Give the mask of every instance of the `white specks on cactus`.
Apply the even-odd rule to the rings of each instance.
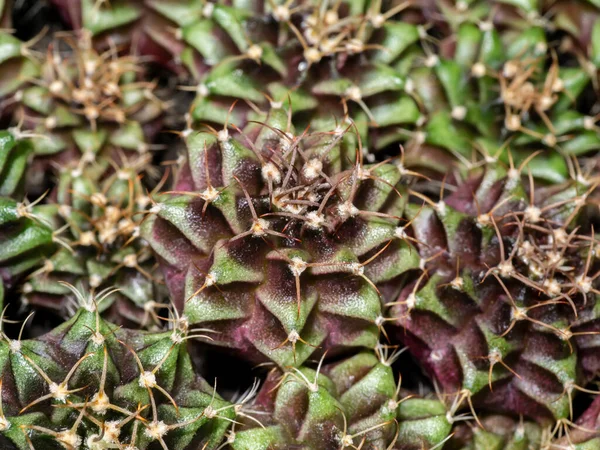
[[[213,14],[214,10],[214,4],[208,1],[204,4],[204,6],[202,10],[202,14],[204,18],[211,18]]]
[[[272,182],[278,185],[281,181],[281,173],[275,164],[271,162],[267,162],[262,166],[261,173],[264,180]]]
[[[33,287],[31,283],[27,282],[23,284],[22,288],[22,292],[25,294],[31,293],[33,291]]]
[[[266,235],[266,230],[268,230],[270,225],[268,221],[264,219],[260,218],[254,220],[251,229],[252,235],[259,237]]]
[[[140,195],[136,197],[135,202],[137,207],[142,210],[146,208],[151,202],[151,198],[145,195]]]
[[[405,227],[400,226],[396,228],[394,232],[394,236],[399,239],[406,239],[408,236],[405,230]]]
[[[430,354],[429,357],[432,361],[437,362],[441,361],[443,358],[443,352],[439,349],[435,349],[437,350],[433,350]]]
[[[14,93],[13,97],[16,102],[21,102],[23,99],[24,94],[22,90],[19,90]]]
[[[46,260],[45,260],[41,270],[42,273],[49,273],[53,271],[55,267],[54,263],[50,260],[48,259]]]
[[[56,117],[52,116],[48,116],[44,121],[44,123],[45,127],[51,130],[55,128],[56,128],[58,122],[57,121]]]
[[[362,53],[365,49],[365,45],[363,41],[357,38],[354,38],[349,40],[349,41],[345,43],[345,47],[346,51],[350,54],[355,54]]]
[[[413,134],[413,139],[416,145],[419,146],[426,142],[427,136],[426,132],[422,131],[418,131]]]
[[[543,143],[550,147],[552,147],[556,146],[557,142],[557,140],[556,136],[550,133],[544,136],[542,140]]]
[[[555,279],[553,278],[549,278],[545,280],[544,279],[543,286],[546,291],[546,294],[550,296],[556,296],[560,294],[561,292],[561,286],[559,282]]]
[[[480,31],[485,32],[489,32],[493,30],[494,28],[493,22],[490,20],[486,20],[488,21],[480,21],[478,24]]]
[[[155,440],[163,439],[162,438],[169,430],[168,426],[162,421],[153,421],[147,424],[144,433],[148,438]]]
[[[454,289],[458,291],[462,291],[464,287],[464,279],[461,277],[456,277],[450,282],[450,286]]]
[[[291,13],[288,7],[284,5],[277,5],[273,10],[272,14],[274,19],[279,22],[285,22],[289,20],[291,15]]]
[[[105,95],[110,96],[118,96],[120,93],[120,89],[118,84],[113,81],[110,81],[112,82],[108,82],[103,88],[103,91]]]
[[[520,179],[521,175],[520,171],[515,168],[510,168],[507,172],[507,176],[510,182],[511,181],[516,181]]]
[[[140,387],[147,388],[152,388],[156,387],[157,383],[155,374],[153,372],[147,371],[143,371],[140,375],[138,381]]]
[[[596,124],[596,120],[594,117],[590,116],[584,116],[583,121],[583,127],[587,130],[592,130],[595,128]]]
[[[304,54],[304,59],[310,64],[318,63],[322,58],[322,56],[321,52],[317,49],[313,47],[309,47],[304,51],[303,56]]]
[[[425,59],[424,63],[426,67],[431,68],[435,67],[439,62],[439,57],[435,54],[431,54]]]
[[[99,331],[95,331],[90,335],[90,339],[97,347],[104,345],[105,339],[105,338]]]
[[[79,239],[79,244],[83,246],[91,246],[96,244],[96,239],[95,235],[93,231],[85,231],[80,234]]]
[[[231,430],[227,433],[226,438],[226,442],[230,444],[234,443],[236,439],[236,433],[232,430]]]
[[[576,286],[584,293],[589,293],[593,287],[591,278],[583,274],[576,276],[575,281]]]
[[[531,223],[538,223],[541,219],[542,214],[542,210],[536,206],[530,205],[525,209],[524,214],[525,220]]]
[[[61,383],[62,384],[58,384],[53,382],[49,384],[49,390],[52,395],[52,397],[56,399],[56,400],[65,403],[66,399],[69,394],[69,392],[66,386]]]
[[[476,224],[478,228],[481,228],[486,227],[492,224],[492,222],[491,217],[489,213],[484,213],[479,215],[478,215],[476,219]]]
[[[56,440],[64,446],[69,449],[78,449],[81,445],[81,438],[76,432],[76,430],[66,430],[56,433]]]
[[[102,207],[106,205],[108,201],[106,197],[103,193],[99,192],[95,192],[90,196],[90,200],[92,204]]]
[[[11,427],[11,423],[8,420],[4,415],[0,415],[0,432],[2,432],[6,431]]]
[[[89,105],[84,108],[84,114],[88,120],[92,122],[99,118],[100,114],[100,110],[95,106]]]
[[[97,64],[96,60],[92,59],[87,59],[89,60],[84,61],[84,68],[85,74],[89,77],[93,75],[97,68]]]
[[[339,204],[337,208],[339,216],[344,220],[347,220],[348,218],[355,217],[360,213],[359,209],[349,201],[346,201]]]
[[[206,275],[204,285],[208,287],[215,285],[217,282],[218,278],[216,274],[217,273],[211,272]]]
[[[505,118],[505,127],[510,131],[518,131],[521,127],[521,120],[519,115],[515,114],[508,114]]]
[[[510,79],[514,77],[517,73],[519,69],[518,64],[514,61],[507,61],[504,65],[502,71],[503,76]]]
[[[353,262],[355,263],[351,263],[348,265],[350,272],[354,275],[359,276],[363,276],[364,274],[364,266],[357,262]]]
[[[569,341],[573,336],[573,332],[572,332],[568,329],[558,329],[557,328],[556,333],[561,340],[565,341]]]
[[[246,53],[246,54],[250,59],[257,60],[257,61],[261,59],[263,54],[263,48],[256,44],[252,44],[248,49]]]
[[[227,142],[229,141],[230,137],[229,133],[227,129],[228,128],[224,128],[217,133],[217,137],[218,141],[222,143]]]
[[[55,80],[50,83],[48,88],[51,93],[55,95],[61,93],[64,88],[64,83],[60,80]]]
[[[368,179],[371,177],[371,173],[369,169],[366,169],[362,166],[358,166],[354,169],[356,170],[356,176],[358,179],[363,181]]]
[[[300,337],[299,333],[295,330],[291,330],[287,337],[288,341],[292,344],[296,344],[300,339]]]
[[[511,309],[511,319],[515,321],[519,321],[528,319],[527,313],[527,309],[522,307],[514,306]]]
[[[20,353],[22,346],[21,341],[17,340],[8,340],[8,345],[11,352],[16,353]]]
[[[455,5],[458,12],[463,12],[467,11],[469,5],[468,4],[465,0],[458,0]]]
[[[317,211],[312,211],[306,214],[306,222],[307,226],[313,229],[321,229],[325,222],[325,220],[324,216]]]
[[[92,398],[89,404],[92,410],[102,415],[106,413],[110,405],[110,399],[103,390],[98,391]],[[107,427],[114,428],[108,424],[118,424],[118,422],[105,422],[105,434],[107,431]],[[116,436],[118,437],[118,431]]]
[[[565,229],[563,228],[557,228],[552,230],[552,235],[551,237],[554,242],[559,245],[565,245],[568,241],[568,235]]]
[[[406,306],[409,311],[415,308],[417,304],[418,299],[415,293],[411,292],[407,297],[405,301]]]
[[[84,163],[92,163],[96,161],[96,154],[92,151],[88,151],[90,150],[86,151],[82,154],[81,161]]]
[[[339,16],[338,12],[334,9],[331,9],[327,10],[324,17],[324,21],[326,25],[336,25],[339,20]]]
[[[551,108],[555,101],[555,100],[552,96],[548,95],[542,95],[537,102],[538,107],[543,111],[546,111]]]
[[[546,53],[548,49],[548,46],[546,42],[537,42],[535,46],[535,49],[538,54]]]
[[[117,171],[117,178],[122,181],[126,181],[129,180],[132,175],[132,172],[128,169],[122,169]]]
[[[451,113],[451,117],[456,120],[461,121],[466,117],[467,111],[466,107],[461,105],[460,106],[456,106],[452,109]]]
[[[444,216],[445,215],[447,210],[447,206],[445,202],[442,199],[435,204],[435,207],[437,212],[440,216]]]
[[[292,258],[291,257],[291,262],[289,265],[289,267],[294,276],[297,277],[301,275],[306,269],[308,267],[308,263],[306,262],[301,258],[297,256]]]
[[[502,262],[498,264],[497,268],[499,273],[501,277],[506,278],[508,278],[514,274],[515,270],[513,265],[511,261],[502,261]]]
[[[323,55],[329,55],[335,53],[336,49],[337,49],[339,44],[338,39],[334,38],[330,38],[332,39],[326,39],[322,40],[320,44],[320,48],[322,51]]]
[[[349,99],[353,101],[358,102],[362,99],[362,95],[361,91],[359,87],[355,85],[354,85],[347,88],[344,95]]]
[[[208,186],[205,190],[200,193],[199,195],[204,201],[209,203],[214,201],[220,196],[220,192],[212,186]]]
[[[346,434],[341,437],[340,442],[342,446],[342,448],[351,447],[355,448],[354,447],[354,443],[353,438],[351,435]]]
[[[137,255],[134,253],[133,253],[126,255],[123,259],[123,264],[124,266],[129,268],[133,268],[137,267],[138,263]]]
[[[480,78],[486,75],[487,70],[485,66],[482,62],[475,62],[471,68],[471,74],[476,78]]]
[[[379,13],[380,14],[375,14],[370,17],[369,19],[374,28],[381,28],[384,24],[386,20],[384,15]]]
[[[303,170],[303,174],[307,180],[311,181],[316,178],[320,175],[323,168],[323,163],[317,158],[312,158],[304,165]]]
[[[207,97],[210,93],[210,92],[207,86],[203,83],[199,83],[196,89],[196,92],[198,96],[203,97]]]

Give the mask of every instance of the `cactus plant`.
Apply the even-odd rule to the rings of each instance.
[[[24,2],[0,1],[0,128],[0,210],[0,447],[9,449],[234,450],[534,450],[599,448],[598,347],[600,343],[599,126],[600,3],[596,0],[435,0],[214,0],[53,0],[44,4],[46,30],[24,29],[32,13]]]

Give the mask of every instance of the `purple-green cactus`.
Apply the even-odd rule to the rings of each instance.
[[[161,260],[169,289],[174,300],[191,322],[219,330],[214,342],[241,350],[252,359],[270,359],[282,366],[300,364],[319,347],[334,353],[352,348],[375,348],[382,324],[382,303],[377,285],[419,266],[418,253],[412,250],[402,236],[395,237],[405,198],[396,186],[403,177],[401,169],[391,164],[364,165],[360,154],[346,144],[354,140],[348,126],[322,132],[296,134],[293,128],[286,128],[287,116],[283,109],[273,109],[264,124],[251,126],[237,137],[231,136],[227,128],[214,132],[192,132],[186,137],[187,159],[180,171],[173,191],[153,208],[154,214],[144,224],[144,235]]]

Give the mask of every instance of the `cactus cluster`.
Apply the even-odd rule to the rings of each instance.
[[[19,450],[196,450],[501,450],[600,449],[600,237],[600,124],[600,2],[593,0],[405,0],[50,0],[42,2],[0,1],[0,392],[0,448]]]

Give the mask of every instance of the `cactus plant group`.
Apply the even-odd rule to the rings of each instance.
[[[488,450],[600,449],[600,236],[600,124],[600,2],[593,0],[253,0],[47,0],[39,2],[0,0],[0,409],[1,449],[242,450]]]

